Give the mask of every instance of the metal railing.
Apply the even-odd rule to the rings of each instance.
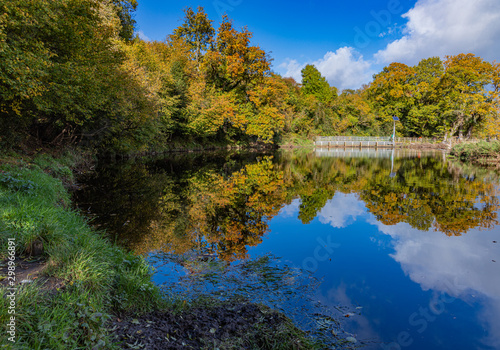
[[[392,141],[391,137],[381,137],[361,136],[318,136],[317,138],[316,136],[316,141],[327,141],[325,142],[332,141],[366,141],[383,142]]]
[[[338,142],[351,141],[358,142],[362,141],[369,142],[393,142],[392,137],[388,136],[323,136],[316,137],[316,141],[329,142]],[[443,142],[443,139],[435,137],[434,138],[420,137],[395,137],[395,143],[436,143]],[[472,138],[464,138],[460,139],[459,137],[452,137],[448,138],[448,142],[455,143],[460,143],[465,142],[470,143],[474,143],[487,140]]]

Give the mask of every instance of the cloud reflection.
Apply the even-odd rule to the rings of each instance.
[[[499,240],[500,226],[490,230],[473,229],[461,236],[449,236],[433,230],[423,231],[413,228],[407,223],[401,222],[394,225],[386,225],[376,220],[375,216],[367,212],[364,202],[358,199],[355,194],[337,193],[323,208],[317,215],[320,222],[336,228],[344,228],[361,219],[377,227],[380,232],[391,237],[390,245],[395,250],[390,256],[399,263],[405,274],[425,291],[430,290],[437,293],[444,293],[470,304],[479,302],[481,306],[478,316],[480,322],[487,331],[487,336],[481,340],[487,345],[500,350],[500,244],[492,242]],[[327,295],[321,296],[323,300],[334,300],[341,303],[348,301],[344,285],[329,291]],[[373,329],[367,324],[368,320],[360,320],[360,324],[355,328],[369,338],[376,339]],[[375,244],[387,246],[373,236],[371,241]]]
[[[366,211],[364,203],[358,199],[355,194],[350,194],[336,193],[332,199],[328,201],[318,214],[319,221],[324,224],[329,224],[333,227],[338,228],[343,228],[352,224],[359,216],[363,215]]]
[[[279,214],[282,218],[284,218],[297,217],[299,212],[299,208],[301,201],[297,198],[292,201],[289,205],[285,205],[281,210]]]
[[[368,221],[377,226],[380,232],[392,237],[395,252],[390,256],[400,264],[403,270],[414,282],[419,284],[423,290],[432,290],[436,292],[444,292],[465,302],[478,301],[482,303],[483,309],[479,314],[480,320],[488,330],[488,336],[482,341],[495,348],[500,348],[500,275],[499,271],[500,251],[500,246],[492,242],[498,240],[499,232],[498,228],[490,231],[471,230],[465,235],[457,237],[450,237],[434,231],[420,231],[411,227],[406,223],[399,223],[390,227],[379,222],[372,216]]]

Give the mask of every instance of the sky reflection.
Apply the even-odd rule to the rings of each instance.
[[[368,210],[357,194],[337,192],[318,213],[317,217],[308,225],[290,225],[289,221],[299,213],[300,199],[295,199],[291,204],[284,207],[270,225],[271,232],[261,245],[251,250],[251,254],[269,250],[278,251],[293,263],[298,264],[313,251],[314,242],[320,236],[324,241],[329,235],[338,245],[330,261],[318,262],[316,274],[324,279],[317,295],[318,300],[332,307],[339,305],[359,306],[359,314],[345,320],[346,327],[360,339],[370,342],[369,348],[407,348],[411,349],[426,348],[459,348],[500,349],[500,247],[497,243],[500,231],[498,227],[491,229],[472,229],[460,236],[449,236],[433,229],[426,231],[413,228],[403,221],[393,225],[386,225],[377,220]],[[296,242],[293,249],[278,249],[284,230]],[[400,335],[407,342],[397,342]]]

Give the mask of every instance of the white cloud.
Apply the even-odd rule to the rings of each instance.
[[[490,297],[500,298],[500,278],[493,278],[498,268],[492,259],[499,259],[497,255],[500,251],[495,251],[491,248],[496,248],[492,242],[499,232],[472,230],[460,237],[449,237],[442,233],[431,230],[426,232],[411,228],[407,223],[400,223],[390,226],[375,222],[380,231],[391,236],[394,240],[395,252],[392,256],[402,267],[414,282],[419,283],[424,290],[435,290],[446,291],[456,297],[466,295],[472,290]],[[448,285],[442,284],[446,281],[450,282]]]
[[[299,84],[301,81],[301,71],[303,67],[307,64],[301,64],[296,60],[288,59],[283,63],[281,64],[277,67],[284,69],[285,74],[284,72],[283,76],[286,77],[290,77],[297,81]]]
[[[151,41],[151,39],[145,35],[143,31],[138,31],[137,34],[139,37],[141,39],[145,41]]]
[[[333,227],[338,228],[346,227],[354,222],[358,216],[360,216],[364,214],[366,210],[363,202],[358,199],[355,194],[348,194],[336,193],[332,199],[328,201],[318,214],[319,221],[324,224],[329,224]]]
[[[311,62],[300,63],[296,60],[288,60],[280,65],[279,68],[282,68],[285,72],[283,76],[294,78],[297,82],[301,82],[301,70],[308,64],[313,64],[328,81],[332,85],[337,87],[340,91],[344,89],[357,89],[363,84],[369,82],[374,72],[371,67],[371,63],[367,61],[352,47],[343,47],[333,52],[327,52],[322,59]]]
[[[497,44],[497,40],[500,35],[500,0],[419,0],[413,8],[402,16],[408,20],[403,37],[390,43],[386,47],[375,54],[375,59],[380,63],[389,63],[397,61],[412,65],[417,63],[422,59],[435,56],[455,55],[459,53],[467,53],[471,52],[487,60],[491,61],[500,57],[500,45]]]
[[[301,69],[307,64],[314,64],[331,85],[335,86],[341,90],[349,88],[356,89],[370,82],[373,74],[380,70],[380,65],[386,65],[392,62],[400,62],[413,66],[423,59],[436,56],[442,57],[462,53],[472,53],[488,61],[500,61],[500,46],[497,41],[500,36],[500,0],[419,0],[411,10],[401,16],[408,21],[402,28],[398,25],[397,30],[401,30],[402,37],[391,42],[366,60],[355,48],[346,46],[326,53],[323,57],[315,61],[300,62],[294,59],[288,59],[278,67],[285,77],[293,77],[297,82],[301,81]],[[375,36],[383,38],[396,31],[396,26],[386,28]]]

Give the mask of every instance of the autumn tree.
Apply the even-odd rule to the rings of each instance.
[[[186,121],[185,110],[187,104],[189,84],[194,67],[194,62],[190,60],[191,54],[188,46],[184,41],[148,42],[135,38],[132,42],[121,45],[127,58],[123,67],[138,80],[142,87],[140,93],[147,96],[149,100],[155,106],[151,119],[155,129],[154,136],[149,142],[157,145],[169,140],[173,135],[185,132],[185,125]]]
[[[377,135],[379,134],[380,125],[379,121],[370,105],[364,95],[364,91],[356,91],[344,90],[340,96],[334,101],[334,109],[336,116],[333,127],[339,135],[368,135],[372,134]]]
[[[226,92],[236,90],[242,94],[246,94],[247,89],[256,84],[261,83],[264,77],[270,73],[270,61],[265,51],[256,46],[249,45],[253,34],[244,28],[240,31],[236,30],[226,14],[217,32],[217,36],[213,48],[207,52],[204,62],[204,67],[206,74],[207,82]]]
[[[414,106],[415,96],[415,87],[414,83],[415,69],[404,64],[400,63],[392,63],[388,66],[384,67],[383,71],[375,75],[373,81],[368,89],[367,94],[374,104],[383,121],[386,126],[386,132],[388,132],[388,128],[392,123],[392,116],[398,116],[401,122],[404,127],[410,109]]]
[[[238,103],[236,97],[233,93],[229,92],[218,91],[215,87],[208,84],[203,80],[199,80],[191,83],[189,90],[189,102],[186,109],[186,114],[188,121],[187,127],[190,134],[200,137],[214,137],[221,133],[230,137],[235,135],[235,133],[243,133],[247,122],[247,115]]]
[[[276,135],[280,134],[284,127],[285,120],[285,116],[290,113],[290,107],[286,98],[287,97],[288,87],[281,77],[272,73],[270,76],[266,76],[260,84],[254,87],[248,92],[249,100],[253,105],[255,112],[249,118],[249,122],[247,128],[247,134],[259,137],[262,141],[271,142]]]
[[[438,89],[439,96],[441,100],[440,106],[443,112],[446,128],[445,139],[447,135],[453,136],[458,132],[460,138],[465,133],[470,136],[474,128],[480,123],[484,121],[486,115],[492,112],[491,97],[492,93],[486,89],[489,84],[493,83],[493,68],[492,64],[470,53],[446,57],[445,66],[445,72],[439,84]]]
[[[492,105],[488,112],[485,116],[482,130],[480,130],[479,134],[486,137],[491,138],[500,138],[500,63],[493,63],[492,66],[493,69],[492,74],[492,89],[489,96],[489,100],[488,102]]]

